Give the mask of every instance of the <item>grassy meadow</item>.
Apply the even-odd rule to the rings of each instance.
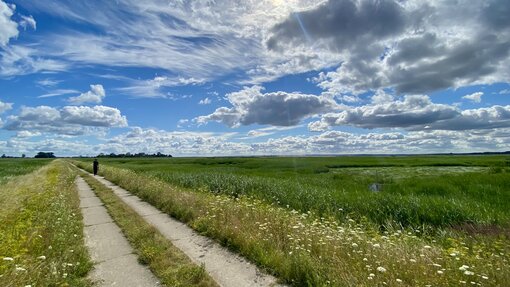
[[[367,219],[383,227],[389,222],[416,228],[426,226],[437,227],[468,223],[486,225],[494,224],[501,225],[510,222],[510,156],[400,156],[396,157],[345,157],[307,158],[184,158],[162,159],[103,159],[104,164],[132,170],[164,181],[177,186],[237,197],[245,195],[303,212],[313,211],[320,215],[334,216],[340,219],[347,216]],[[369,185],[379,182],[383,192],[374,193],[369,190]]]
[[[0,164],[0,172],[3,179],[0,188],[0,286],[92,286],[85,276],[92,266],[83,242],[83,228],[79,206],[79,199],[75,187],[74,180],[76,173],[69,164],[61,160],[52,161],[46,160],[11,159],[7,160],[1,159]]]
[[[0,184],[7,182],[10,179],[17,176],[26,174],[31,172],[44,165],[49,163],[52,159],[39,159],[25,158],[21,159],[17,158],[2,158],[0,161]]]
[[[230,158],[101,159],[100,173],[110,180],[131,191],[160,209],[252,260],[287,283],[296,286],[446,286],[458,285],[501,286],[510,279],[510,211],[510,156],[390,156],[386,157]],[[379,183],[380,191],[375,193],[368,188],[374,183]],[[91,170],[91,161],[83,160],[80,165]]]

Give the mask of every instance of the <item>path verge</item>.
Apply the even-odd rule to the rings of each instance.
[[[159,231],[194,262],[198,264],[203,264],[207,272],[219,285],[228,287],[247,286],[275,286],[277,279],[262,272],[254,265],[237,255],[222,247],[209,238],[200,235],[184,224],[170,217],[147,203],[142,201],[137,197],[132,195],[127,191],[115,185],[101,177],[95,177],[93,178],[110,189],[125,203],[134,210]]]

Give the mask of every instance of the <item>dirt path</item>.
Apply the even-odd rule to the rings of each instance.
[[[184,224],[163,213],[149,204],[142,201],[137,197],[101,177],[97,176],[95,178],[108,187],[123,201],[127,204],[143,217],[152,225],[156,228],[177,247],[183,251],[192,261],[198,264],[204,264],[205,269],[212,278],[221,286],[227,287],[254,286],[276,286],[276,278],[262,272],[254,265],[223,247],[206,237],[200,235]]]
[[[83,215],[85,242],[93,261],[96,262],[94,269],[89,276],[93,281],[98,282],[98,286],[135,286],[146,287],[159,286],[157,278],[151,273],[149,269],[139,264],[137,258],[128,242],[121,232],[120,228],[115,224],[101,201],[94,193],[82,178],[78,177],[76,180],[80,199],[80,207]]]

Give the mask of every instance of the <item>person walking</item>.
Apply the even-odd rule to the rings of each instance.
[[[93,170],[94,176],[96,176],[98,172],[99,164],[97,159],[95,159],[93,163]]]

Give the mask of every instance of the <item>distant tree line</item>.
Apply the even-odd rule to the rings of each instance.
[[[153,154],[141,153],[133,153],[127,152],[129,153],[121,154],[117,154],[113,153],[107,154],[101,153],[96,157],[101,158],[117,158],[136,157],[172,157],[172,155],[168,154],[169,155],[158,152]]]
[[[39,152],[33,157],[36,158],[56,158],[56,157],[53,152]]]

